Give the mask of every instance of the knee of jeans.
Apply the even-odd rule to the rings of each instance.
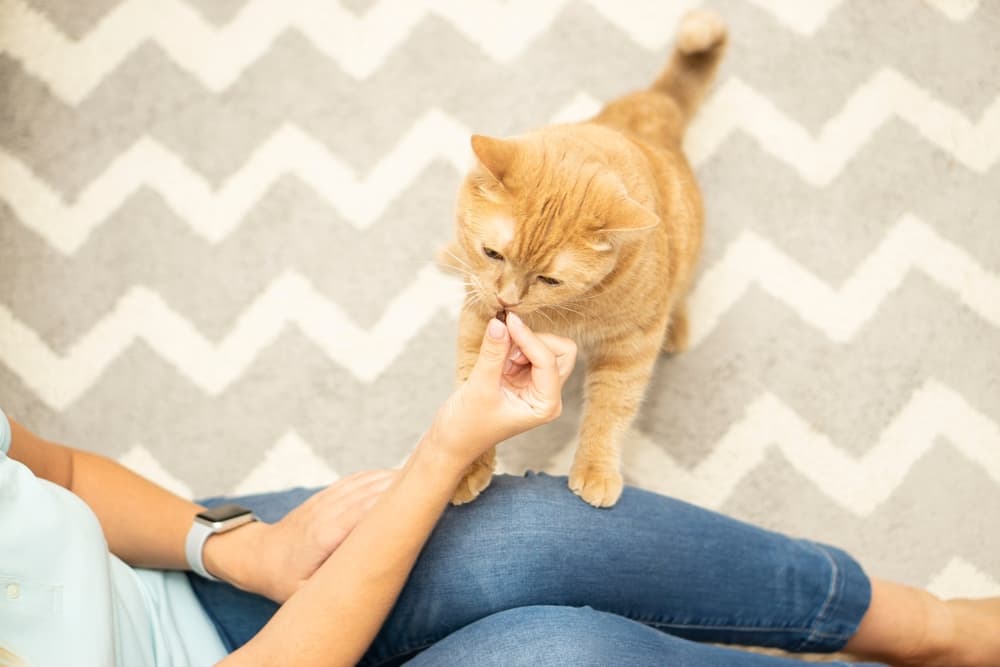
[[[530,606],[504,612],[502,621],[505,645],[508,649],[507,657],[512,665],[529,664],[551,664],[546,660],[556,658],[562,665],[610,665],[616,663],[607,661],[620,657],[614,650],[615,642],[609,642],[607,623],[615,621],[617,617],[585,607],[580,608],[556,606]]]

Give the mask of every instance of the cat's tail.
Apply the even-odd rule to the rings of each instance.
[[[666,68],[650,88],[655,91],[666,93],[674,99],[687,120],[691,117],[701,101],[714,76],[725,50],[727,39],[727,28],[722,19],[714,11],[699,9],[688,13],[679,24],[674,50]]]

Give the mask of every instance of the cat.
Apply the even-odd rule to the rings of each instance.
[[[685,299],[702,239],[703,207],[695,178],[681,150],[682,133],[715,73],[727,41],[727,27],[715,13],[696,9],[681,20],[669,64],[649,89],[628,94],[606,105],[595,117],[585,122],[552,126],[507,139],[475,135],[470,139],[476,161],[459,189],[456,210],[456,238],[439,255],[440,262],[466,276],[466,298],[459,320],[457,380],[464,383],[475,363],[486,324],[499,310],[515,311],[532,329],[549,331],[575,339],[586,362],[585,405],[578,447],[569,477],[569,487],[585,501],[600,508],[615,505],[621,493],[620,440],[636,414],[660,350],[672,353],[684,350],[689,335]],[[490,484],[496,460],[492,448],[467,470],[451,501],[455,504],[470,502]]]

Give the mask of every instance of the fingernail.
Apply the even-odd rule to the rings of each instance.
[[[507,318],[509,323],[513,322],[517,326],[523,325],[523,321],[513,312],[508,312]]]
[[[492,318],[488,324],[487,332],[490,337],[498,340],[503,339],[505,330],[505,325],[495,318]]]

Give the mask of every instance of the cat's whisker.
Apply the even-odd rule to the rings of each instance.
[[[581,296],[570,300],[570,303],[581,303],[593,300],[607,295],[613,291],[617,285],[616,285],[611,288]]]
[[[557,309],[555,310],[560,311],[565,310],[578,316],[583,317],[583,313],[568,306],[564,304],[555,304],[550,307]]]
[[[448,248],[444,248],[445,252],[454,259],[460,264],[467,270],[471,273],[475,272],[472,266],[468,262],[464,260]]]
[[[555,325],[552,319],[541,309],[538,310],[534,312],[536,312],[540,315],[546,318],[547,321],[549,322],[550,326],[555,326]]]
[[[546,307],[546,308],[550,309],[552,313],[558,315],[562,320],[568,324],[570,323],[570,319],[559,309],[552,305],[551,305]]]

